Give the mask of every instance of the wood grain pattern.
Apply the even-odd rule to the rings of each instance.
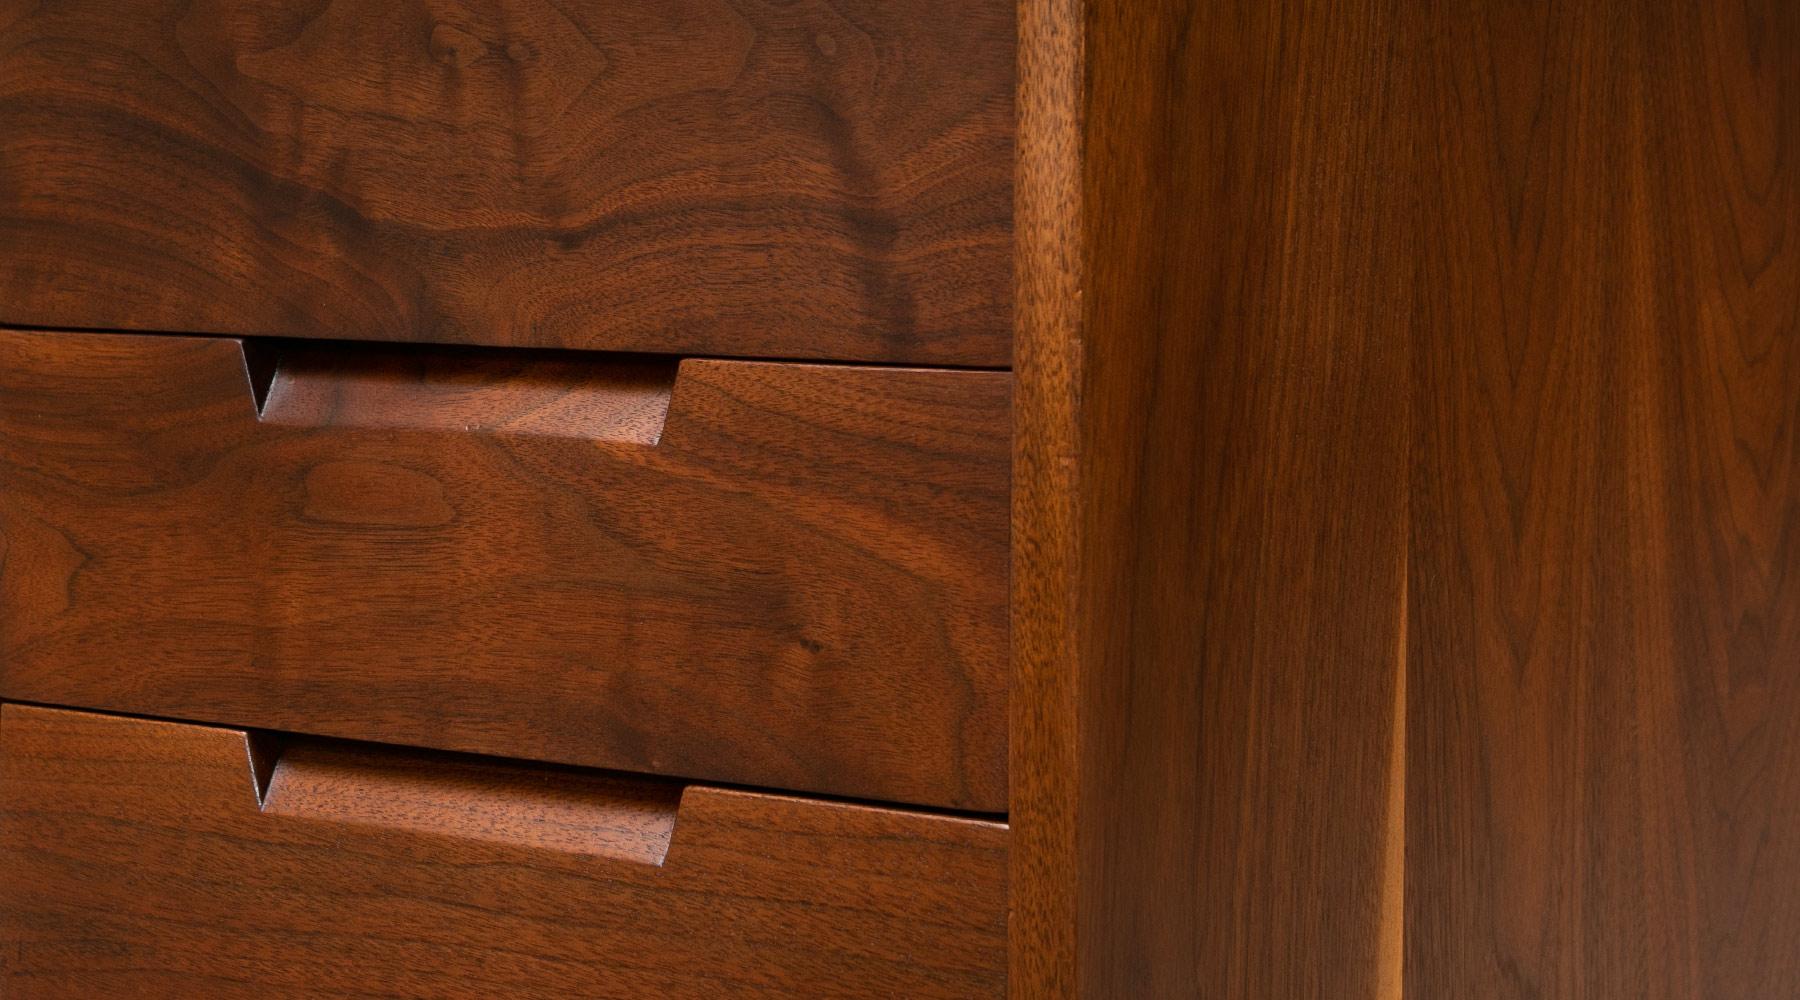
[[[1416,997],[1773,999],[1800,996],[1800,6],[1783,0],[1647,0],[1626,5],[1590,2],[1433,8],[1420,65],[1432,131],[1422,148],[1425,262],[1416,362],[1410,650],[1407,991]]]
[[[286,342],[273,347],[251,342],[246,348],[249,364],[268,368],[251,378],[267,377],[258,414],[265,423],[302,427],[346,427],[455,430],[464,432],[577,438],[654,445],[662,438],[679,365],[675,359],[620,358],[553,352],[418,351],[359,345]]]
[[[1401,5],[1373,0],[1338,3],[1035,0],[1022,5],[1014,584],[1012,991],[1017,998],[1144,997],[1366,998],[1380,983],[1390,796],[1404,575],[1406,318],[1410,297],[1406,122]]]
[[[1012,1000],[1067,1000],[1077,996],[1078,965],[1092,932],[1082,926],[1083,849],[1094,843],[1078,831],[1085,806],[1082,763],[1083,663],[1077,590],[1080,578],[1079,490],[1085,470],[1077,445],[1083,345],[1080,310],[1085,281],[1081,221],[1083,31],[1084,0],[1031,0],[1020,3],[1020,57],[1015,356],[1011,574],[1012,672],[1009,705],[1010,844],[1009,983]]]
[[[259,420],[237,340],[0,331],[0,696],[29,701],[1004,813],[1009,374],[706,361],[595,363],[557,401],[544,393],[545,362],[499,353],[397,360],[389,350],[352,351],[331,362],[304,348],[276,372]],[[468,429],[386,417],[426,413],[455,394]],[[668,406],[657,444],[642,443],[644,409]]]
[[[1800,9],[1778,0],[1330,5],[1041,0],[1022,5],[1014,595],[1012,986],[1017,996],[1784,998],[1800,995],[1800,401]]]
[[[252,768],[267,767],[268,776],[258,796],[265,815],[298,817],[348,827],[487,841],[503,845],[661,865],[666,859],[683,791],[676,783],[492,759],[275,736],[262,750],[251,746]]]
[[[500,0],[491,3],[177,0],[0,0],[0,322],[27,325],[1003,366],[1009,363],[1014,31],[1013,5],[995,0],[822,0],[801,4],[735,0]]]
[[[7,705],[0,713],[0,985],[9,1000],[100,997],[718,997],[996,997],[1004,994],[1004,824],[691,786],[684,791],[666,861],[660,866],[555,849],[259,812],[243,732]]]

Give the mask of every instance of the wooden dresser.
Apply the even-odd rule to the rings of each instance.
[[[1009,0],[312,2],[0,2],[0,714],[0,994],[14,996],[1003,996],[1006,982],[1009,488],[1017,17]]]
[[[1778,0],[1424,4],[1383,0],[0,0],[0,998],[864,997],[1047,1000],[1792,1000],[1800,985],[1800,3]]]

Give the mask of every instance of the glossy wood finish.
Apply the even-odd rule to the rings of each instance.
[[[1005,812],[1006,588],[1009,374],[711,361],[514,359],[512,354],[294,347],[274,362],[227,339],[0,332],[0,697],[992,812]],[[268,381],[260,415],[252,389]]]
[[[1800,5],[1779,1],[1648,0],[1433,8],[1421,57],[1431,130],[1423,139],[1421,323],[1416,354],[1409,705],[1407,991],[1414,996],[1776,1000],[1800,995]]]
[[[825,0],[808,4],[686,0],[498,0],[489,3],[175,0],[0,0],[0,321],[13,324],[1001,366],[1009,363],[1014,11],[1004,0]]]
[[[1022,5],[1014,592],[1012,991],[1017,998],[1140,997],[1365,998],[1394,978],[1398,952],[1396,704],[1404,594],[1406,312],[1412,294],[1404,229],[1406,145],[1398,5],[1366,0],[1334,4],[1028,1]]]
[[[97,997],[546,996],[617,997],[997,997],[1004,993],[1004,824],[698,787],[683,791],[667,855],[660,865],[471,835],[455,821],[436,833],[261,810],[243,732],[7,705],[0,717],[0,990],[11,1000]],[[379,791],[340,785],[323,794],[357,796]],[[278,763],[270,801],[283,794]]]

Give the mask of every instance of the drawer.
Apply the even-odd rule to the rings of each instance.
[[[487,2],[306,0],[0,0],[0,322],[21,325],[995,366],[1009,361],[1015,5],[1009,0],[840,0],[804,3],[724,0],[491,0]]]
[[[1009,379],[1008,373],[616,357],[177,337],[0,331],[0,698],[989,812],[1005,811]]]
[[[1007,827],[995,822],[306,741],[283,743],[230,730],[9,705],[0,711],[0,988],[7,998],[383,996],[434,997],[1002,997],[1005,991]]]

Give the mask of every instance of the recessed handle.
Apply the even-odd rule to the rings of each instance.
[[[296,738],[252,744],[253,773],[267,774],[260,805],[265,814],[366,828],[391,829],[583,856],[603,857],[660,866],[668,852],[682,796],[683,786],[672,782],[450,754]]]
[[[278,340],[244,340],[247,380],[262,423],[284,426],[454,430],[523,436],[558,437],[653,445],[661,439],[678,371],[678,359],[635,355],[584,355],[571,352]]]

